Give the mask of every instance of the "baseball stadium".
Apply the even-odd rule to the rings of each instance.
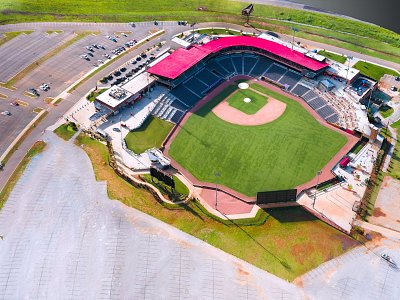
[[[170,159],[173,166],[196,186],[211,190],[216,189],[241,200],[254,203],[258,193],[294,190],[299,192],[314,185],[317,172],[322,171],[320,180],[333,178],[330,170],[344,154],[354,146],[355,140],[352,136],[332,125],[340,122],[338,113],[306,85],[307,78],[313,78],[325,72],[329,64],[272,41],[252,36],[235,36],[216,39],[186,48],[179,48],[146,70],[156,78],[159,83],[168,87],[169,93],[157,106],[153,112],[177,124],[163,143],[164,154]]]

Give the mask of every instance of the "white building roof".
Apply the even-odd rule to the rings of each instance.
[[[174,37],[172,40],[172,42],[174,42],[181,46],[185,48],[188,48],[191,44],[191,43],[184,40],[178,37]]]
[[[330,66],[328,69],[328,73],[329,72],[336,75],[337,76],[346,79],[351,81],[354,77],[358,75],[360,71],[354,68],[346,66],[346,65],[328,59],[328,62]]]
[[[109,107],[114,108],[116,107],[132,96],[132,93],[121,88],[117,86],[112,86],[112,87],[103,93],[96,97],[97,100],[102,103],[108,106]]]
[[[125,90],[131,94],[134,95],[136,94],[155,81],[155,80],[150,74],[146,72],[143,72],[138,75],[134,77],[126,83],[120,87]]]

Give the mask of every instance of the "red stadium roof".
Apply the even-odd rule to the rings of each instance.
[[[261,49],[304,67],[313,71],[318,71],[329,65],[324,62],[320,62],[306,56],[302,53],[291,49],[278,43],[260,38],[244,36],[235,36],[233,37],[226,37],[213,40],[202,46],[194,46],[188,49],[181,48],[175,51],[170,55],[152,67],[148,69],[150,73],[170,79],[174,79],[206,57],[211,53],[215,53],[225,48],[236,46],[248,46]]]

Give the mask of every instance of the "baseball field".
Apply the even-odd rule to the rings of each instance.
[[[256,126],[243,126],[226,122],[213,113],[212,109],[222,101],[228,99],[237,89],[236,85],[229,86],[190,116],[184,124],[170,146],[169,155],[200,181],[222,184],[247,196],[255,196],[257,192],[277,190],[293,188],[312,179],[315,175],[346,143],[346,137],[320,124],[302,105],[280,93],[271,90],[261,85],[253,83],[249,87],[262,93],[267,97],[275,99],[286,104],[286,109],[280,117],[271,122]],[[217,179],[216,173],[220,174]]]

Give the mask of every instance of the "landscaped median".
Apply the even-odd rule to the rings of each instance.
[[[66,141],[70,140],[78,130],[78,129],[75,123],[71,122],[60,125],[58,128],[57,127],[54,131],[58,136]]]
[[[4,187],[0,193],[0,209],[1,209],[8,198],[14,187],[26,168],[28,164],[34,156],[42,152],[46,144],[44,141],[37,141],[31,148],[19,164],[12,174]]]
[[[45,117],[48,113],[48,111],[46,110],[41,110],[36,116],[21,132],[10,145],[5,151],[0,158],[0,162],[4,165],[5,165],[14,152],[17,150],[20,145],[30,133]]]
[[[80,134],[75,141],[88,155],[92,163],[97,181],[107,181],[107,187],[109,198],[118,200],[131,207],[138,209],[204,241],[252,264],[285,279],[292,280],[328,260],[342,254],[357,245],[356,241],[314,217],[300,207],[296,207],[268,210],[260,210],[256,218],[240,220],[221,220],[211,215],[202,207],[198,201],[193,201],[180,205],[174,205],[171,210],[164,205],[160,205],[150,193],[143,189],[136,188],[117,175],[109,164],[109,156],[107,146],[87,136]]]

